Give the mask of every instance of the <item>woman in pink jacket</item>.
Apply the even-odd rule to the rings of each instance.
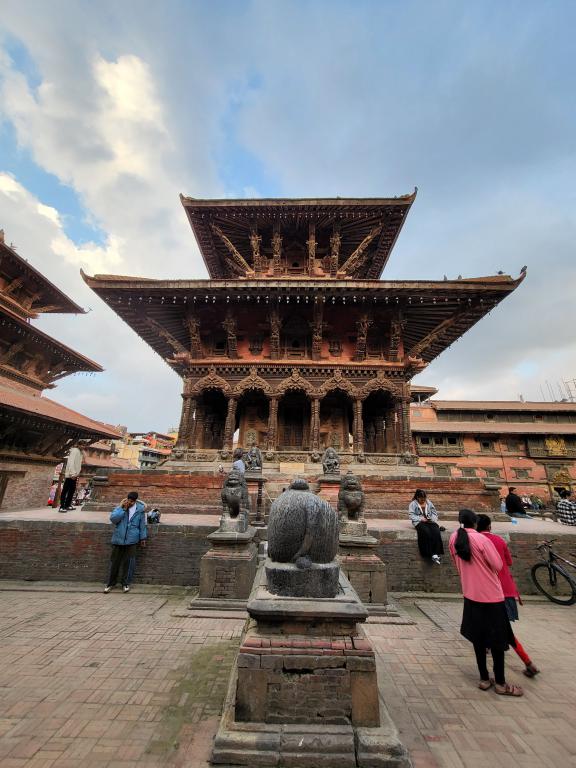
[[[523,696],[521,686],[505,683],[505,652],[513,642],[514,638],[506,610],[503,591],[498,574],[504,563],[491,541],[475,530],[477,515],[471,510],[464,509],[459,512],[460,528],[451,535],[449,543],[450,552],[460,576],[464,601],[461,634],[473,644],[480,676],[479,689],[487,690],[494,685],[496,694],[511,696]],[[489,677],[487,666],[487,648],[491,651],[494,673],[494,681]]]

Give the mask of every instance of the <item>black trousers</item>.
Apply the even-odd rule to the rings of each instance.
[[[119,575],[123,586],[129,586],[129,575],[130,559],[136,555],[137,544],[131,545],[112,545],[109,576],[107,586],[115,586]]]
[[[430,558],[434,555],[444,555],[444,549],[440,529],[437,523],[433,522],[419,522],[416,527],[418,541],[418,545],[421,556],[425,558]]]
[[[505,654],[504,650],[491,649],[493,662],[494,678],[497,685],[505,685]],[[474,647],[478,668],[481,680],[485,681],[489,680],[489,675],[487,667],[487,652],[485,643],[479,642],[475,642]]]
[[[60,507],[66,509],[72,506],[77,483],[77,478],[65,478],[61,492]]]

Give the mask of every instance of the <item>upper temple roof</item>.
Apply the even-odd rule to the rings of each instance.
[[[215,279],[229,279],[298,276],[367,279],[379,279],[388,260],[408,212],[416,196],[416,190],[413,194],[389,198],[269,199],[203,200],[180,196],[210,276]]]

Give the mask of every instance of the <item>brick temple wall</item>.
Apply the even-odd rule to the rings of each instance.
[[[56,459],[45,463],[37,463],[0,460],[0,473],[7,476],[7,483],[5,492],[0,506],[0,510],[13,511],[46,507],[48,500]]]
[[[107,575],[111,530],[108,524],[47,521],[8,521],[0,519],[0,579],[61,580],[103,582]],[[198,585],[200,559],[208,549],[207,534],[216,529],[216,520],[214,526],[170,525],[151,526],[148,547],[139,551],[135,582],[174,585]],[[370,531],[378,540],[378,553],[387,565],[388,591],[459,592],[458,577],[448,555],[440,567],[427,564],[419,557],[415,532],[408,527],[400,531]],[[513,573],[522,594],[536,594],[530,578],[530,568],[538,559],[535,547],[543,535],[513,532],[508,539],[514,560]],[[559,528],[556,547],[559,552],[567,556],[576,550],[576,533]],[[447,552],[447,534],[443,535]]]
[[[149,507],[158,506],[163,513],[221,514],[220,494],[223,480],[222,475],[196,474],[187,474],[158,470],[145,471],[110,472],[106,479],[96,481],[88,509],[100,510],[111,509],[131,490],[137,490]],[[385,512],[406,511],[416,488],[423,485],[439,511],[453,511],[468,506],[479,512],[497,511],[500,503],[497,491],[487,490],[481,480],[461,478],[456,479],[428,477],[424,479],[394,478],[378,478],[367,476],[362,481],[366,497],[366,517],[383,517]],[[273,495],[289,484],[293,477],[273,476],[267,486]],[[317,475],[308,477],[311,488],[315,488]]]

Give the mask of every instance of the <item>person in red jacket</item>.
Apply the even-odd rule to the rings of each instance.
[[[512,557],[509,549],[503,538],[491,532],[491,518],[484,514],[478,514],[477,519],[476,531],[484,535],[493,543],[503,562],[503,566],[498,575],[502,586],[508,618],[511,622],[519,620],[517,602],[521,602],[517,586],[508,567],[512,565]],[[524,674],[529,677],[533,677],[541,671],[533,663],[518,639],[514,635],[514,643],[510,644],[525,665]]]

